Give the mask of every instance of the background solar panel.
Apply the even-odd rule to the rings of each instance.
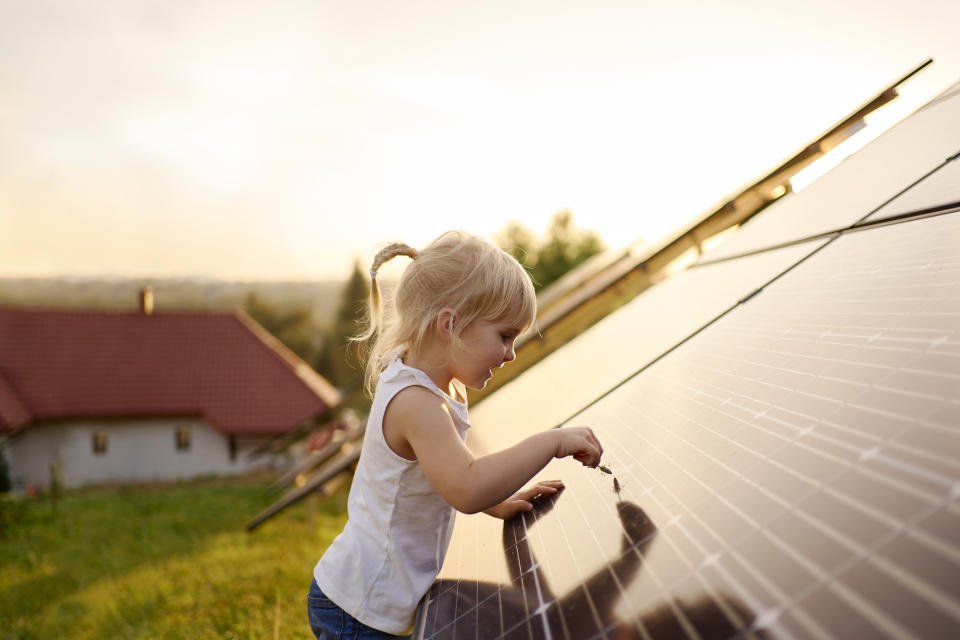
[[[952,205],[960,207],[960,161],[955,158],[939,168],[915,186],[867,218],[871,221],[907,213]]]
[[[725,243],[704,258],[716,259],[756,250],[850,225],[866,216],[960,151],[960,93],[953,93],[949,97],[933,102],[898,124],[795,195],[782,198],[749,221]]]
[[[942,215],[842,237],[576,418],[597,427],[621,491],[615,492],[612,476],[556,461],[551,472],[565,476],[568,489],[535,513],[508,525],[501,537],[492,518],[467,518],[482,523],[474,533],[461,526],[457,555],[424,603],[423,637],[646,637],[672,630],[680,637],[725,637],[738,629],[774,637],[949,637],[960,631],[960,432],[960,215]]]
[[[475,411],[471,447],[487,428],[476,415],[509,417],[508,391],[536,387],[537,370],[565,370],[591,389],[611,366],[577,345],[603,344],[600,354],[620,352],[639,372],[571,420],[596,427],[614,476],[555,460],[544,475],[564,477],[568,489],[506,525],[485,516],[460,517],[443,572],[422,605],[417,636],[430,638],[850,637],[955,637],[960,635],[960,384],[960,215],[952,213],[846,234],[825,245],[808,243],[789,249],[813,255],[651,365],[650,354],[628,345],[632,321],[639,341],[652,308],[667,318],[678,302],[717,284],[707,270],[748,258],[697,267],[670,294],[669,279],[596,328],[561,350],[482,403]],[[951,162],[887,206],[914,208],[912,202],[960,200],[960,185],[949,178],[956,165]],[[499,449],[532,430],[525,421],[509,420],[519,430],[495,432],[482,446]],[[774,263],[741,271],[765,282],[783,270]],[[562,397],[546,402],[534,393],[533,410],[549,412],[551,403],[563,405],[568,388],[558,388]],[[823,203],[809,197],[812,187],[792,197],[814,212]],[[908,139],[863,150],[909,151]],[[661,286],[664,306],[641,302]],[[843,227],[867,212],[842,209]],[[958,134],[957,119],[942,123],[944,137]],[[913,115],[929,114],[958,97],[953,95]],[[820,194],[832,198],[844,185],[839,180]],[[932,155],[926,174],[946,160]],[[655,332],[658,350],[671,334]],[[895,181],[873,183],[887,189],[900,189]]]

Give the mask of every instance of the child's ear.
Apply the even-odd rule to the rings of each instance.
[[[457,315],[454,309],[450,308],[443,308],[438,314],[436,320],[436,325],[437,335],[443,340],[447,342],[451,342],[454,331],[454,325]]]

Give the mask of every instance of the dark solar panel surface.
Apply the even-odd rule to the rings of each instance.
[[[825,245],[802,244],[811,256],[781,276],[773,269],[761,280],[774,282],[652,363],[623,349],[636,374],[576,415],[570,424],[591,424],[604,443],[611,476],[567,461],[553,461],[541,477],[563,477],[567,489],[507,524],[485,516],[460,516],[442,574],[423,602],[416,638],[675,638],[754,637],[960,638],[960,213],[949,213],[846,234]],[[899,203],[960,199],[960,184],[950,179],[945,153],[919,175],[931,174],[902,196]],[[584,351],[567,362],[587,384],[598,364]],[[499,449],[527,434],[522,420],[513,432],[499,431],[484,445]],[[643,339],[644,314],[636,314],[637,334],[615,336],[621,340]],[[536,367],[486,402],[535,375]],[[839,227],[864,217],[848,211]],[[886,182],[876,188],[897,189],[899,184]],[[912,118],[943,106],[943,100]],[[946,134],[959,131],[953,119]]]

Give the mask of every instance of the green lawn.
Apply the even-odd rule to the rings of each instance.
[[[54,506],[45,496],[13,501],[0,495],[0,639],[141,639],[152,638],[229,639],[312,638],[306,620],[305,599],[314,563],[345,522],[346,489],[319,503],[314,529],[308,528],[304,503],[287,509],[249,535],[244,528],[246,521],[274,500],[263,493],[272,478],[262,476],[239,479],[216,479],[149,488],[104,488],[67,491]]]

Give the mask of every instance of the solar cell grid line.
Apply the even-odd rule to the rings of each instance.
[[[537,597],[535,609],[528,609],[538,620],[534,621],[533,624],[539,623],[542,629],[545,640],[553,640],[553,636],[550,630],[550,626],[546,617],[547,608],[554,603],[553,597],[544,599],[544,589],[540,582],[537,560],[532,556],[528,545],[526,551],[529,556],[527,560],[529,564],[530,568],[528,572],[533,581],[533,586]],[[529,539],[530,533],[527,527],[528,518],[521,518],[520,522],[523,527],[523,533],[525,538]],[[550,595],[548,590],[547,594]]]
[[[451,581],[438,582],[433,585],[424,598],[424,603],[419,611],[420,621],[415,622],[415,628],[421,629],[420,634],[430,637],[435,635],[453,619],[457,619],[456,612],[444,612],[446,616],[441,616],[441,606],[443,596],[454,594],[454,602],[460,602],[459,594],[460,580],[449,580]],[[462,567],[464,560],[464,551],[477,548],[477,544],[455,544],[450,546],[456,554],[457,565]],[[455,532],[455,534],[472,536],[476,542],[480,534],[477,529],[462,529]],[[451,560],[448,555],[447,561]]]
[[[571,563],[576,569],[576,573],[577,585],[573,588],[583,593],[584,602],[590,610],[590,614],[595,624],[599,627],[601,623],[596,606],[593,602],[586,586],[587,582],[587,576],[578,561],[578,553],[571,553]],[[564,543],[567,549],[573,550],[574,546],[566,530],[565,522],[559,518],[555,526],[560,532],[563,538]],[[574,638],[570,638],[567,624],[566,615],[562,607],[558,607],[558,613],[566,637],[570,640],[575,640]]]
[[[660,601],[666,602],[681,631],[688,637],[693,638],[699,637],[693,626],[682,611],[671,598],[662,581],[654,571],[643,562],[642,554],[638,552],[636,546],[632,546],[620,555],[636,553],[638,557],[634,561],[639,567],[643,567],[644,575],[650,577],[654,584]],[[628,597],[624,586],[615,573],[609,569],[621,597]],[[618,626],[616,621],[611,622],[611,615],[605,615],[600,618],[602,624],[606,623],[603,629],[612,629]],[[643,624],[642,619],[637,625],[643,630]],[[586,522],[586,515],[581,509],[581,514]],[[576,503],[579,509],[581,503]],[[609,600],[609,595],[604,598]],[[642,635],[649,635],[644,632]]]
[[[577,555],[567,536],[563,521],[558,519],[552,529],[546,524],[535,528],[535,535],[539,542],[539,548],[545,549],[554,538],[550,533],[554,529],[559,529],[565,542],[565,548],[570,552],[568,558],[555,560],[569,562],[577,567],[578,589],[583,593],[585,603],[589,607],[591,616],[596,626],[601,625],[595,604],[591,599],[586,586],[587,578],[577,562]],[[562,637],[566,640],[574,640],[577,636],[571,634],[571,628],[580,616],[576,611],[569,611],[570,607],[564,605],[564,600],[559,600],[555,592],[551,597],[550,609],[544,612],[544,623],[551,624],[549,616],[554,616],[555,620],[553,624],[554,636]],[[533,511],[523,518],[525,528],[529,517],[539,521],[545,518],[542,511]],[[556,501],[556,493],[552,500]],[[561,596],[565,601],[567,596]]]
[[[504,623],[504,637],[530,638],[536,637],[534,623],[531,619],[531,613],[536,606],[532,599],[534,595],[530,590],[532,579],[530,572],[536,570],[529,555],[529,550],[525,531],[521,529],[524,517],[512,528],[514,543],[509,547],[505,541],[505,550],[510,558],[507,566],[513,565],[516,576],[515,582],[517,586],[515,590],[522,600],[522,606],[519,612],[514,613],[514,619]]]
[[[540,566],[533,547],[534,536],[529,527],[533,526],[530,521],[537,522],[539,513],[535,511],[524,515],[515,522],[513,526],[518,536],[518,545],[523,544],[520,568],[526,567],[521,574],[521,588],[527,598],[523,623],[527,626],[528,636],[532,638],[564,637],[556,632],[564,630],[555,628],[554,633],[547,616],[556,610],[556,599],[548,585],[540,583]],[[533,531],[540,531],[539,527]]]
[[[598,628],[609,628],[616,623],[609,611],[605,610],[602,616],[597,611],[596,599],[590,596],[590,591],[585,582],[584,589],[594,611],[595,618]],[[617,589],[617,598],[627,596],[624,586],[614,570],[609,566],[603,569],[609,573]],[[655,582],[661,594],[665,594],[662,584],[654,572],[645,571],[645,575],[650,575]],[[684,628],[689,633],[689,625],[684,623],[682,612],[676,609],[671,601],[671,606]],[[576,505],[582,517],[582,522],[589,523],[588,515],[583,512],[582,505],[577,501]],[[637,558],[627,564],[634,564],[638,567],[643,566],[642,554],[638,554]],[[611,603],[614,598],[607,594],[602,598]],[[631,546],[627,553],[634,551],[635,547]],[[594,534],[594,539],[601,548],[600,543]],[[621,558],[625,554],[621,551]],[[628,574],[632,577],[633,571]]]
[[[478,609],[481,603],[481,598],[479,582],[472,584],[467,581],[463,581],[457,580],[458,590],[467,594],[469,599],[466,604],[466,608],[470,613],[470,617],[466,618],[468,622],[464,633],[458,634],[463,640],[478,640],[478,632],[479,626]],[[475,570],[479,572],[481,560],[479,554],[474,554],[473,559]],[[473,548],[479,548],[479,530],[475,530],[476,540]],[[462,614],[457,616],[458,619],[464,619]]]
[[[574,598],[569,601],[575,606],[587,605],[594,628],[599,629],[605,627],[604,620],[605,616],[601,613],[601,605],[595,599],[589,588],[591,576],[586,574],[579,560],[581,556],[586,555],[591,556],[596,555],[602,557],[604,550],[593,531],[589,530],[590,538],[596,545],[596,549],[585,549],[580,545],[572,545],[566,531],[563,520],[558,520],[557,525],[562,532],[568,547],[571,551],[569,555],[571,560],[577,568],[577,573],[580,581],[576,589],[578,593],[583,593],[581,598]],[[574,620],[568,622],[564,602],[558,604],[557,610],[561,617],[565,637],[576,638],[570,635],[570,629]],[[589,521],[580,504],[575,502],[582,522]]]

